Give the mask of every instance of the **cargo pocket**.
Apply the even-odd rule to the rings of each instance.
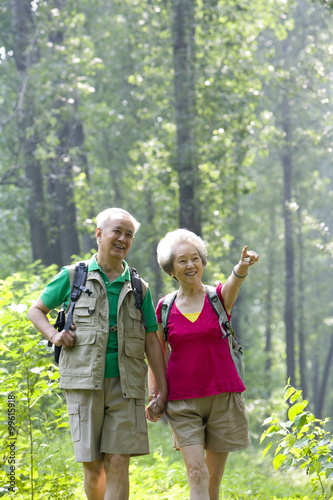
[[[143,399],[136,399],[135,402],[135,409],[136,427],[136,431],[139,432],[143,433],[147,433],[147,424],[145,412],[145,400]]]
[[[80,407],[79,403],[68,403],[67,407],[69,418],[70,427],[71,431],[72,437],[73,442],[81,440],[80,439]]]
[[[97,334],[96,330],[82,330],[75,334],[75,341],[74,346],[64,348],[62,354],[59,367],[61,375],[77,377],[82,377],[91,376],[92,367],[95,350],[95,346]]]
[[[146,332],[142,322],[142,316],[140,311],[135,307],[129,307],[128,310],[128,314],[127,333],[129,337],[131,337],[141,339],[141,341],[145,342],[145,340]]]
[[[127,378],[130,386],[137,386],[135,387],[141,391],[138,395],[144,394],[145,390],[145,380],[148,370],[148,366],[145,360],[144,343],[136,339],[131,339],[125,344],[126,364]]]
[[[82,296],[78,301],[75,306],[73,314],[73,323],[77,326],[87,326],[92,327],[96,326],[98,317],[97,305],[97,301],[96,297],[88,297]]]

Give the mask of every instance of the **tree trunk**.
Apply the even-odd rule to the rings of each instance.
[[[233,231],[233,239],[230,248],[230,254],[233,264],[236,264],[239,260],[241,253],[241,238],[240,234],[241,228],[241,221],[239,209],[239,202],[238,183],[236,180],[233,187],[234,197],[235,201],[233,205],[233,209],[230,214],[229,218],[230,226]],[[235,307],[233,311],[232,318],[232,326],[238,341],[242,345],[241,325],[242,309],[243,297],[242,288],[241,288],[237,297]]]
[[[287,379],[290,379],[290,384],[295,386],[295,363],[294,320],[294,259],[293,236],[293,230],[291,206],[292,196],[292,165],[291,142],[291,132],[289,108],[289,103],[287,95],[283,95],[282,112],[283,130],[285,134],[285,139],[284,150],[282,154],[282,160],[284,176],[284,211],[285,241],[286,289],[285,310],[284,315],[285,319],[286,337],[287,373]]]
[[[34,121],[35,117],[33,101],[28,92],[28,74],[31,66],[38,56],[34,35],[34,21],[29,0],[12,0],[14,43],[14,55],[16,66],[21,78],[21,84],[17,109],[19,134],[22,147],[22,162],[24,166],[28,189],[28,215],[32,247],[32,260],[41,260],[43,265],[50,265],[48,234],[45,216],[46,212],[46,204],[44,196],[43,176],[40,163],[36,160],[35,151],[38,140],[34,133]]]
[[[194,37],[195,33],[194,4],[193,0],[173,0],[173,10],[174,14],[173,27],[174,77],[177,136],[177,166],[179,178],[179,219],[180,227],[184,227],[200,235],[201,231],[201,222],[200,207],[197,194],[198,170],[196,162],[195,136],[195,76],[194,72],[195,50],[195,44]]]
[[[75,132],[76,124],[69,119],[65,113],[64,117],[61,112],[59,116],[60,120],[58,128],[58,137],[60,141],[59,147],[57,148],[56,163],[54,167],[56,181],[55,185],[56,203],[53,207],[53,209],[57,215],[58,227],[61,245],[60,249],[62,265],[69,263],[73,255],[78,255],[80,252],[78,233],[76,225],[76,207],[74,197],[73,166],[72,161],[72,157],[69,150],[76,145],[77,138]]]
[[[318,395],[315,399],[315,414],[317,418],[323,418],[322,414],[325,400],[325,395],[327,387],[333,356],[333,335],[331,335],[331,340],[329,348],[327,354],[324,368],[322,378],[322,383],[321,383]],[[327,350],[321,350],[322,357]]]
[[[303,394],[304,399],[306,399],[308,393],[307,389],[306,372],[305,343],[305,332],[304,309],[305,300],[304,283],[304,247],[302,231],[302,227],[301,210],[299,206],[297,213],[298,215],[298,235],[299,257],[299,267],[298,271],[299,277],[298,288],[299,292],[298,309],[299,313],[298,328],[298,340],[299,350],[298,354],[299,360],[300,380],[300,384]]]
[[[90,189],[90,172],[89,172],[87,156],[84,150],[84,131],[83,127],[81,123],[76,126],[78,126],[81,131],[82,140],[80,144],[80,151],[78,157],[79,164],[81,165],[81,168],[85,174],[86,178],[86,184],[85,197],[79,205],[81,206],[84,204],[85,208],[85,212],[87,215],[87,219],[91,220],[96,216],[93,196]],[[81,219],[82,237],[82,249],[84,254],[89,252],[96,247],[96,241],[95,232],[90,230],[90,225],[86,223],[86,221],[82,219],[82,214],[79,214]]]
[[[269,259],[268,266],[266,305],[265,332],[265,354],[266,358],[265,363],[265,373],[266,379],[269,383],[271,380],[272,351],[272,329],[271,331],[273,308],[273,291],[275,264],[274,259]],[[270,228],[269,232],[270,236],[268,247],[268,255],[274,255],[276,235],[275,222],[275,211],[273,205],[270,208]],[[270,387],[268,382],[265,386]],[[269,390],[266,396],[269,396]]]
[[[153,243],[151,246],[152,251],[151,260],[151,267],[155,277],[155,297],[162,297],[163,293],[163,286],[162,273],[157,261],[156,254],[156,250],[159,240],[155,237],[159,232],[155,230],[154,211],[154,205],[152,199],[151,192],[149,189],[145,192],[146,194],[147,220],[146,223],[150,230],[151,236]]]
[[[75,109],[71,112],[60,99],[55,103],[54,108],[58,110],[57,117],[58,122],[56,127],[59,144],[56,149],[56,158],[51,167],[51,179],[48,187],[53,189],[52,198],[53,202],[50,206],[50,212],[49,216],[53,223],[54,238],[52,242],[51,252],[56,263],[61,266],[65,265],[71,262],[72,256],[80,254],[80,249],[78,231],[76,221],[76,207],[74,195],[73,166],[73,155],[70,148],[82,148],[84,141],[83,128],[81,122],[77,119]],[[52,31],[50,39],[53,43],[61,44],[63,41],[63,34],[62,30]],[[60,9],[64,7],[66,0],[53,0],[53,5]]]

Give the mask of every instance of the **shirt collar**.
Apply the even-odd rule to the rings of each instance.
[[[124,267],[124,270],[122,274],[114,281],[122,281],[120,282],[130,281],[130,272],[129,267],[126,261],[124,260],[123,259],[122,263]],[[89,271],[96,271],[103,272],[99,265],[96,258],[98,254],[94,254],[89,261],[88,266]]]

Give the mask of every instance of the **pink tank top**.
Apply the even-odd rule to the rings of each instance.
[[[224,392],[244,392],[245,388],[238,374],[231,357],[227,339],[222,339],[222,333],[220,329],[217,316],[212,307],[206,294],[203,308],[197,320],[191,323],[178,309],[175,303],[173,303],[168,320],[168,338],[171,349],[171,353],[167,369],[167,376],[169,391],[169,400],[174,400],[196,398],[218,394]],[[157,305],[156,312],[158,323],[161,323],[161,312],[162,298]],[[217,287],[217,292],[222,301],[221,291],[222,287],[221,282]]]

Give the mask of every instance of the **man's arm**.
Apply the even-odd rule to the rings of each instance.
[[[65,331],[59,332],[52,326],[47,317],[47,315],[50,311],[50,309],[46,307],[41,298],[38,298],[36,302],[31,306],[28,312],[28,316],[31,321],[34,325],[37,330],[48,340],[54,344],[58,346],[70,346],[74,345],[74,341],[75,335],[73,331]]]
[[[165,363],[163,353],[160,342],[155,332],[148,332],[146,335],[146,340],[145,349],[149,367],[149,371],[150,389],[153,384],[154,390],[154,394],[157,394],[152,399],[147,410],[147,415],[148,419],[155,422],[163,415],[168,397],[168,390],[166,376]]]

